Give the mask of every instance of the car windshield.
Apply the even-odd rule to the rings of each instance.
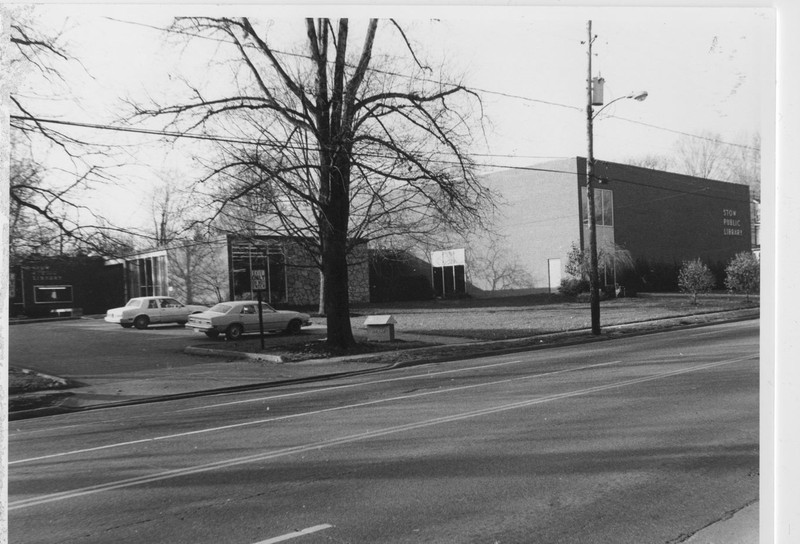
[[[141,305],[142,299],[136,298],[132,299],[130,299],[126,305],[126,307],[138,307]]]
[[[223,303],[219,303],[212,307],[209,311],[219,313],[223,313],[223,314],[228,312],[232,309],[232,305]]]

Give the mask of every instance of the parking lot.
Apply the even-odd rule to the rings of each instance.
[[[9,357],[10,365],[34,370],[67,378],[79,379],[83,377],[117,375],[149,370],[198,365],[226,360],[223,356],[200,357],[184,353],[185,347],[196,345],[212,345],[223,348],[226,340],[211,340],[204,335],[176,325],[153,325],[144,330],[128,329],[103,321],[102,317],[84,319],[21,324],[9,327]],[[324,333],[324,327],[314,326],[291,339],[298,341],[306,340]],[[267,335],[265,342],[286,342],[288,337],[284,335]]]

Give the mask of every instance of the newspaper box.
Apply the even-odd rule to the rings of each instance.
[[[364,323],[367,330],[367,339],[370,341],[393,341],[395,337],[394,328],[396,321],[394,317],[390,315],[377,315],[373,316],[368,316]]]

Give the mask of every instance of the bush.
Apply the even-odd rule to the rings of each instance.
[[[748,301],[750,294],[758,292],[760,287],[760,264],[756,256],[750,252],[741,252],[734,257],[725,269],[726,276],[724,282],[727,289],[732,292],[745,293]]]
[[[684,261],[678,275],[678,285],[681,291],[689,293],[692,297],[692,304],[697,305],[697,295],[711,290],[715,285],[715,279],[713,273],[699,258],[691,261]]]
[[[572,278],[564,278],[561,282],[558,291],[563,295],[569,297],[575,297],[582,293],[589,291],[590,285],[588,281],[582,279]]]

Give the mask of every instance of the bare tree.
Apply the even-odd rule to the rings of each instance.
[[[82,203],[82,198],[93,185],[110,183],[111,179],[102,164],[107,157],[109,146],[76,138],[51,119],[45,119],[37,111],[44,97],[69,94],[69,84],[61,75],[67,63],[81,64],[64,49],[60,34],[48,35],[37,28],[36,8],[16,6],[3,11],[10,20],[10,44],[6,76],[8,76],[11,141],[9,194],[16,227],[11,233],[12,252],[18,257],[30,251],[46,254],[82,251],[101,253],[112,251],[119,246],[119,236],[125,237],[128,231],[114,227],[99,214]],[[45,167],[41,158],[49,154],[58,154],[66,166],[57,169]],[[31,238],[37,242],[30,246]]]
[[[673,161],[668,155],[649,154],[636,158],[632,158],[627,161],[627,164],[655,170],[668,171],[673,168]]]
[[[248,217],[254,230],[298,237],[322,271],[329,344],[345,349],[354,343],[350,325],[347,256],[363,240],[390,237],[402,230],[419,234],[443,226],[461,227],[478,220],[486,194],[475,178],[474,165],[465,152],[472,136],[470,114],[481,109],[478,97],[457,84],[444,84],[427,77],[431,70],[420,63],[402,28],[394,21],[369,20],[363,32],[363,43],[351,53],[351,29],[349,20],[305,20],[305,53],[285,54],[271,44],[270,24],[258,24],[246,18],[191,18],[177,20],[171,31],[217,38],[232,48],[227,67],[238,64],[229,88],[223,96],[208,96],[200,89],[192,88],[195,99],[184,103],[140,109],[139,114],[172,116],[175,126],[185,120],[184,129],[201,127],[228,135],[201,186],[215,199],[215,217]],[[414,69],[403,75],[373,68],[387,63],[375,50],[379,27],[405,44]]]
[[[155,187],[150,197],[150,205],[153,223],[153,238],[157,246],[167,246],[183,236],[188,232],[194,240],[197,236],[197,229],[192,232],[192,226],[196,218],[190,217],[190,211],[194,208],[189,196],[177,186],[176,181],[178,174],[173,172],[165,175],[162,179],[161,184]]]
[[[723,143],[721,135],[705,131],[698,136],[683,136],[675,143],[676,155],[676,162],[681,172],[693,176],[709,179],[715,179],[722,180],[726,178],[726,169],[731,151],[730,146]]]
[[[496,235],[491,235],[480,245],[470,245],[473,250],[470,255],[469,264],[470,276],[488,286],[488,291],[496,291],[506,289],[517,289],[532,288],[534,284],[532,276],[519,261],[515,252],[510,248],[502,236]]]
[[[760,200],[761,177],[760,173],[761,165],[761,139],[760,134],[756,133],[745,140],[746,144],[735,146],[728,156],[728,166],[727,164],[728,175],[727,180],[736,183],[749,185],[753,198]]]

